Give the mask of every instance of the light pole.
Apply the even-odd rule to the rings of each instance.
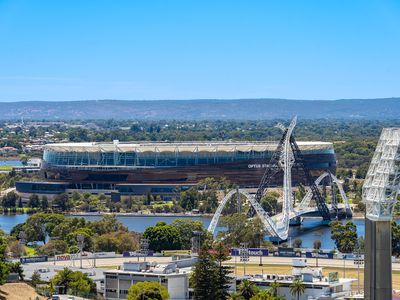
[[[143,253],[144,257],[144,261],[146,261],[146,258],[148,254],[149,240],[145,238],[142,238],[140,241],[140,250],[142,255]]]
[[[345,271],[346,273],[345,267],[346,257],[347,257],[345,253],[343,256],[343,268],[344,278],[346,278],[346,274]]]
[[[96,265],[96,238],[93,242],[93,266],[95,269]],[[95,234],[95,237],[97,237],[97,234]]]
[[[358,261],[357,265],[358,279],[358,285],[357,289],[359,295],[360,293],[360,264],[361,262],[359,252],[358,250],[358,256],[357,254]]]
[[[358,282],[357,291],[359,295],[360,293],[360,265],[364,263],[364,262],[361,258],[361,249],[359,241],[357,241],[357,259],[355,260],[357,263]]]
[[[19,235],[19,244],[21,247],[21,251],[20,256],[23,256],[24,251],[24,247],[26,243],[26,240],[27,236],[25,232],[24,231],[20,231],[18,237]]]
[[[234,256],[235,260],[235,275],[237,275],[237,255]]]
[[[56,265],[56,248],[54,244],[53,247],[53,264]],[[52,237],[51,240],[59,240],[59,237]]]
[[[263,256],[262,250],[262,246],[263,232],[261,228],[260,233],[260,259],[259,266],[263,266],[262,259],[262,254]]]
[[[204,232],[200,231],[195,230],[194,232],[193,230],[193,236],[191,240],[192,244],[192,254],[198,254],[198,253],[200,249],[201,240],[201,236],[203,233]]]
[[[248,247],[248,243],[240,243],[240,261],[244,263],[244,275],[246,275],[246,262],[249,261],[249,254]]]
[[[78,234],[77,237],[77,239],[80,251],[80,269],[82,269],[82,253],[84,242],[84,235],[82,234]]]
[[[362,191],[362,199],[365,204],[365,254],[364,277],[364,297],[371,300],[388,299],[392,299],[392,267],[391,256],[392,252],[391,233],[391,224],[394,210],[400,190],[400,128],[393,128],[383,128],[363,184]]]

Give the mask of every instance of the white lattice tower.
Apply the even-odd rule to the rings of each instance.
[[[384,128],[382,132],[370,165],[364,182],[362,194],[363,201],[366,206],[366,217],[371,220],[376,221],[380,221],[391,220],[395,204],[399,193],[400,185],[400,128]]]
[[[287,237],[289,227],[290,213],[293,209],[292,179],[291,174],[292,168],[295,160],[292,149],[290,144],[290,140],[293,130],[296,125],[297,121],[297,117],[294,117],[289,126],[285,138],[283,150],[280,157],[279,164],[283,171],[284,176],[283,181],[283,208],[282,206],[283,219],[277,223],[278,229],[283,236]]]

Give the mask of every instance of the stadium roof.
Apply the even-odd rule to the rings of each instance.
[[[216,142],[139,142],[123,143],[116,141],[112,143],[66,143],[48,144],[43,148],[48,151],[63,152],[138,152],[142,153],[149,152],[191,152],[234,152],[238,151],[245,152],[253,151],[258,152],[271,151],[275,151],[277,146],[277,142],[271,142],[267,141],[263,142],[224,142],[222,141]],[[319,150],[329,150],[333,149],[333,144],[329,142],[305,141],[298,141],[299,148],[306,151]]]

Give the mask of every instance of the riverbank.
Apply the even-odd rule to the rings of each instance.
[[[15,156],[16,155],[12,155],[8,156],[0,156],[0,165],[2,161],[8,161],[6,162],[13,161],[21,163],[20,158],[20,156],[19,155]]]
[[[122,217],[170,217],[191,218],[195,217],[204,218],[211,218],[215,215],[212,213],[193,213],[189,212],[175,213],[161,213],[139,212],[64,212],[63,214],[67,216],[76,217],[101,217],[107,215],[114,215]],[[347,220],[362,220],[366,218],[363,212],[357,212],[359,213],[354,213],[351,219],[344,219]],[[28,208],[18,208],[15,214],[23,214],[27,213]],[[305,217],[302,219],[313,219],[317,220],[321,217]],[[393,216],[393,220],[400,220],[400,216]],[[13,215],[13,213],[3,214],[5,213],[0,213],[0,215]],[[3,191],[0,195],[1,196],[6,193]],[[9,191],[14,190],[14,188],[6,190]]]
[[[71,212],[70,213],[66,213],[66,215],[74,217],[98,216],[110,215],[114,215],[124,217],[174,217],[191,218],[195,217],[212,218],[214,214],[203,214],[183,213],[147,213],[131,212],[127,213],[115,212]]]
[[[302,247],[307,248],[313,248],[314,241],[319,240],[323,249],[335,249],[335,244],[331,237],[330,227],[320,218],[305,218],[300,226],[291,226],[289,229],[289,239],[286,244],[290,245],[294,240],[298,239],[302,241]],[[178,214],[142,214],[120,213],[116,216],[117,220],[126,226],[130,231],[139,232],[144,232],[148,227],[156,225],[159,222],[164,222],[168,224],[172,223],[177,219],[183,218],[189,220],[193,220],[202,222],[204,228],[208,228],[211,221],[211,215],[204,216],[200,215]],[[0,215],[0,229],[9,234],[15,225],[25,222],[29,215],[25,214],[18,214],[16,215]],[[365,236],[365,226],[364,219],[348,219],[339,221],[343,223],[351,221],[357,226],[357,236]],[[102,219],[103,214],[95,213],[86,213],[84,214],[70,214],[66,217],[81,217],[88,221],[98,221]],[[217,231],[225,229],[221,227],[217,227]],[[397,224],[400,221],[396,220]]]

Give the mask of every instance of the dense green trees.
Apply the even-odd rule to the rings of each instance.
[[[203,227],[203,223],[200,221],[196,221],[188,219],[180,219],[182,218],[174,220],[170,225],[177,229],[180,239],[181,248],[184,249],[191,249],[192,243],[191,245],[191,240],[195,233],[195,231],[197,235],[207,234]]]
[[[8,263],[3,260],[2,262],[0,259],[0,285],[4,284],[6,281],[10,272],[10,267]]]
[[[73,271],[65,267],[63,270],[57,272],[57,274],[51,279],[50,284],[50,289],[56,292],[60,292],[63,294],[70,294],[80,296],[87,296],[96,293],[96,286],[92,279],[88,277],[88,275],[83,273],[79,271]]]
[[[59,254],[71,251],[77,248],[77,235],[81,233],[84,237],[84,245],[83,249],[89,251],[114,251],[118,253],[135,250],[139,248],[139,242],[141,235],[138,233],[128,231],[128,228],[118,221],[115,215],[106,215],[101,219],[97,221],[87,221],[82,218],[76,218],[66,217],[60,214],[38,213],[29,216],[25,223],[18,224],[12,229],[10,234],[17,245],[20,232],[24,231],[26,235],[26,242],[41,242],[44,244],[37,248],[38,253],[48,255]],[[203,227],[202,222],[185,219],[176,219],[171,225],[161,222],[146,229],[142,237],[149,238],[149,248],[154,251],[184,249],[191,249],[192,243],[191,239],[194,235],[201,237],[201,242],[208,238],[208,234]],[[19,256],[20,252],[15,255]]]
[[[0,285],[4,283],[6,280],[10,270],[9,265],[5,262],[5,258],[7,245],[7,241],[5,233],[1,230],[0,231]]]
[[[194,299],[198,300],[205,299],[203,300],[216,299],[225,299],[229,296],[228,291],[229,286],[231,269],[228,267],[222,264],[225,260],[229,259],[226,248],[220,243],[216,244],[214,249],[209,242],[204,242],[197,261],[194,267],[191,280],[193,284],[194,292]]]
[[[215,278],[216,294],[215,292],[216,299],[226,299],[229,295],[228,291],[232,279],[230,275],[232,272],[232,267],[227,266],[222,264],[226,261],[230,259],[229,250],[222,242],[217,242],[214,246],[212,254],[215,260],[217,267]]]
[[[201,238],[201,241],[203,241],[208,237],[208,233],[205,230],[201,221],[196,221],[188,219],[180,219],[178,218],[169,225],[164,222],[159,222],[154,226],[149,227],[144,231],[143,236],[149,240],[149,248],[154,251],[169,250],[175,250],[182,249],[187,250],[191,249],[192,243],[192,237],[197,236]]]
[[[135,284],[134,284],[129,288],[127,298],[129,300],[165,300],[169,299],[169,294],[167,288],[159,283],[160,282],[139,282]]]
[[[60,214],[37,213],[29,216],[25,223],[17,224],[11,231],[11,235],[15,238],[19,238],[19,232],[24,231],[27,237],[27,242],[34,242],[38,241],[43,242],[43,245],[37,249],[39,253],[49,255],[65,253],[77,247],[77,235],[81,234],[85,237],[84,244],[84,250],[93,251],[115,251],[121,253],[128,250],[134,250],[138,248],[139,234],[134,232],[128,232],[128,229],[118,221],[115,215],[106,215],[101,219],[97,221],[87,221],[82,218],[68,218]]]
[[[43,195],[45,196],[42,196],[42,198],[40,202],[40,209],[45,210],[49,208],[49,204],[47,196]]]
[[[331,239],[335,241],[336,246],[339,251],[343,253],[349,253],[353,252],[356,248],[357,244],[357,236],[356,225],[350,221],[343,225],[340,221],[335,221],[331,223]]]
[[[40,200],[38,195],[34,194],[33,194],[29,197],[28,206],[28,207],[35,208],[39,207],[40,205]]]
[[[400,224],[398,224],[394,221],[393,221],[391,226],[392,230],[392,251],[393,255],[398,256],[400,256]]]
[[[53,205],[54,207],[58,207],[61,211],[69,211],[73,206],[73,204],[71,200],[68,196],[68,195],[64,193],[62,194],[56,195],[54,199],[53,200]]]
[[[40,274],[38,271],[34,271],[31,277],[31,284],[35,287],[39,284],[43,283],[42,282]]]
[[[17,201],[19,198],[19,196],[13,191],[12,191],[3,196],[1,203],[3,207],[7,208],[16,207]]]
[[[97,235],[94,239],[92,250],[110,251],[114,251],[118,253],[121,253],[125,251],[131,251],[139,248],[139,234],[134,232],[118,231],[114,232],[105,233],[101,235]]]
[[[345,142],[339,142],[335,143],[335,151],[337,155],[339,162],[339,167],[349,168],[353,168],[358,169],[363,166],[363,170],[357,176],[356,172],[356,177],[360,178],[364,178],[364,170],[369,164],[371,158],[376,146],[376,140],[355,139],[351,141]],[[379,135],[376,136],[379,137]]]
[[[42,255],[47,255],[51,256],[56,254],[60,254],[67,253],[68,249],[68,243],[62,240],[51,240],[45,244],[38,249],[37,252]]]
[[[198,183],[196,186],[194,186],[187,190],[180,193],[179,201],[179,205],[185,210],[189,211],[195,209],[199,209],[203,213],[213,213],[218,206],[218,191],[227,189],[231,187],[230,183],[226,179],[222,178],[218,180],[211,178],[206,178]]]
[[[221,224],[228,229],[224,232],[220,233],[221,237],[227,245],[236,247],[242,242],[247,242],[250,247],[259,247],[262,242],[264,237],[266,233],[265,229],[261,221],[258,216],[252,219],[247,218],[246,212],[239,214],[233,214],[222,218]]]
[[[279,193],[275,192],[268,192],[261,200],[261,205],[265,211],[272,215],[276,214],[280,209],[281,211],[282,204],[277,202],[280,196]]]
[[[166,224],[165,222],[159,222],[154,226],[149,227],[143,232],[143,237],[149,239],[149,249],[159,252],[162,250],[170,250],[181,249],[181,238],[178,230],[174,226]]]
[[[23,269],[20,263],[18,262],[12,262],[6,261],[6,253],[8,241],[9,237],[1,230],[0,231],[0,285],[5,283],[7,279],[10,272],[17,273],[21,281],[22,280],[24,279]]]

